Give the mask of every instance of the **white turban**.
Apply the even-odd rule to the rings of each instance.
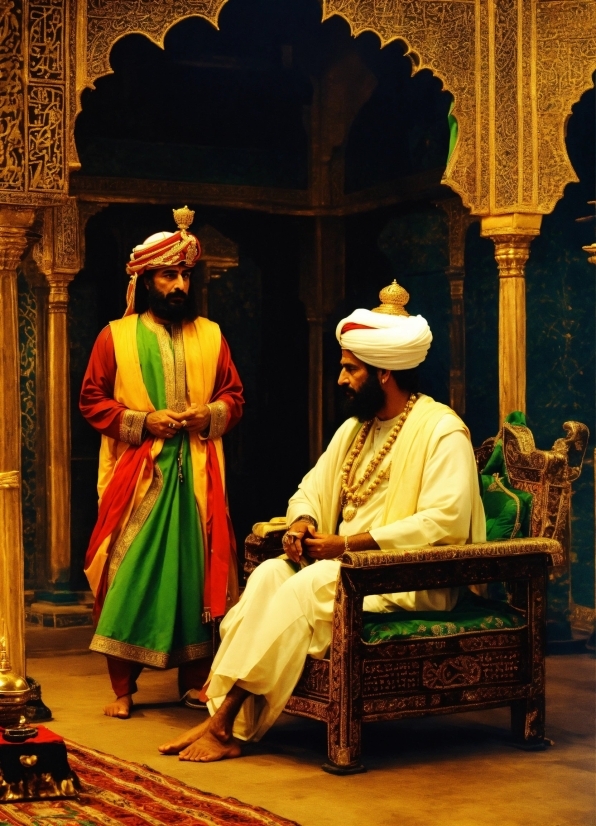
[[[406,370],[416,367],[425,360],[432,340],[432,335],[427,321],[421,315],[409,316],[375,312],[364,309],[358,309],[338,324],[336,331],[336,336],[341,348],[350,351],[363,362],[384,370]]]

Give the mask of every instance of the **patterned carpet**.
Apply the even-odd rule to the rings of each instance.
[[[149,768],[66,741],[70,765],[81,781],[82,790],[78,799],[0,805],[0,826],[128,826],[299,826],[294,822],[277,816],[263,809],[245,804],[233,798],[224,798],[198,790]]]

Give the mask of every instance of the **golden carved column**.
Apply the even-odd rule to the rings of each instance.
[[[0,446],[0,618],[5,620],[12,664],[17,673],[25,675],[24,612],[24,559],[22,529],[21,491],[21,412],[19,382],[19,360],[17,276],[17,267],[28,243],[27,232],[34,219],[34,209],[0,207],[0,409],[1,413]]]
[[[516,410],[526,412],[526,302],[525,265],[528,260],[531,240],[539,234],[542,215],[523,214],[482,218],[482,235],[491,237],[495,244],[495,256],[499,270],[499,412],[501,423],[510,412]]]
[[[35,255],[39,268],[45,275],[49,288],[47,307],[46,386],[46,449],[47,465],[46,478],[48,529],[48,578],[51,585],[61,587],[70,581],[71,546],[70,528],[71,484],[70,393],[68,318],[68,286],[80,269],[79,228],[79,216],[76,201],[70,199],[63,207],[45,209],[42,241],[36,251]]]
[[[46,276],[49,286],[47,332],[47,481],[48,511],[49,579],[52,584],[67,583],[70,578],[70,492],[71,488],[70,397],[68,320],[68,286],[76,273],[54,272]]]

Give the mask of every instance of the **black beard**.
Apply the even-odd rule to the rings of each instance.
[[[176,290],[167,296],[165,296],[157,290],[153,284],[149,284],[147,302],[150,309],[157,318],[173,323],[179,323],[190,317],[190,307],[189,296],[180,290]],[[170,300],[172,296],[184,296],[184,301],[179,303],[172,303]]]
[[[360,422],[364,422],[373,419],[381,409],[385,402],[385,395],[376,373],[371,373],[357,392],[350,389],[346,389],[346,397],[343,404],[343,409],[347,417],[356,417]]]

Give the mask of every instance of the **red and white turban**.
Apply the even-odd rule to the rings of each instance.
[[[142,275],[146,270],[182,264],[192,268],[200,256],[201,251],[198,239],[192,234],[183,229],[176,232],[159,232],[150,236],[141,244],[134,247],[127,265],[127,275]]]
[[[358,359],[374,367],[384,370],[406,370],[416,367],[425,360],[432,340],[432,335],[427,321],[421,316],[398,315],[361,309],[357,309],[337,325],[336,336],[341,348],[351,351]]]
[[[201,255],[201,249],[198,237],[186,231],[194,217],[194,212],[185,207],[178,210],[173,210],[174,218],[179,228],[177,232],[159,232],[150,236],[141,244],[134,247],[126,268],[127,274],[131,276],[127,291],[127,307],[125,316],[134,312],[136,284],[137,276],[142,275],[148,270],[183,264],[188,267],[193,267]]]

